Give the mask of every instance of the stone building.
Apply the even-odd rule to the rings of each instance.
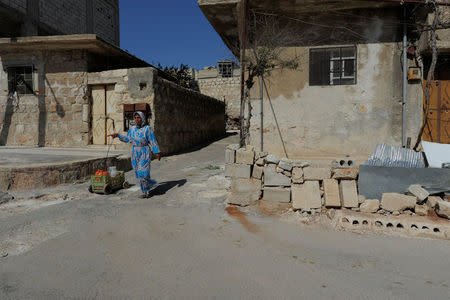
[[[205,95],[224,101],[226,108],[226,114],[230,126],[232,126],[239,121],[240,111],[240,68],[234,62],[227,60],[219,61],[217,66],[212,66],[206,67],[200,70],[196,70],[194,78],[200,92]]]
[[[105,145],[111,141],[107,139],[107,134],[115,132],[125,132],[132,124],[132,111],[137,110],[145,111],[155,129],[156,135],[163,153],[173,153],[210,140],[222,136],[225,129],[225,106],[222,102],[194,91],[179,87],[163,72],[117,47],[106,42],[94,35],[67,35],[58,36],[7,38],[0,38],[0,145],[17,146],[27,146],[84,147],[92,145]],[[124,143],[116,147],[128,147]]]
[[[422,1],[360,1],[291,0],[265,1],[247,0],[247,21],[252,24],[252,17],[265,14],[277,17],[280,23],[289,23],[295,31],[301,33],[301,37],[277,45],[285,57],[298,57],[299,66],[296,70],[284,69],[274,70],[264,81],[269,94],[264,93],[264,123],[261,129],[260,120],[259,88],[257,79],[250,96],[252,107],[250,143],[259,148],[261,131],[264,138],[264,150],[284,156],[283,142],[290,157],[295,157],[307,153],[351,154],[369,154],[379,142],[395,145],[403,145],[409,136],[414,144],[423,121],[424,97],[422,88],[430,62],[429,31],[417,31],[417,28],[425,28],[433,19],[430,8]],[[450,89],[449,74],[450,48],[449,29],[440,29],[438,44],[439,58],[436,72],[432,99],[440,99],[432,103],[424,139],[446,143],[450,143],[448,115],[450,100],[446,91]],[[243,0],[199,0],[199,5],[206,17],[225,43],[235,55],[239,57],[240,32],[242,28]],[[406,85],[406,105],[403,105],[403,31],[405,23],[409,24],[406,31],[408,60],[406,67],[410,68],[411,76]],[[449,8],[442,0],[440,5],[442,22],[448,22]],[[250,38],[246,49],[253,48]]]
[[[39,36],[54,35],[77,34],[95,34],[106,41],[117,46],[120,45],[119,2],[119,0],[8,0],[0,0],[0,37]]]

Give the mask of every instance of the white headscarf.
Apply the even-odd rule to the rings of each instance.
[[[135,115],[139,115],[142,120],[142,122],[140,127],[144,127],[146,125],[146,121],[144,113],[140,111],[136,111],[135,113],[134,111],[133,118]]]

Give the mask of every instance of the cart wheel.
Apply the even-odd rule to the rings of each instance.
[[[128,181],[124,181],[123,183],[123,187],[124,189],[128,189],[129,187],[129,185]]]
[[[92,193],[93,193],[93,188],[91,184],[88,189],[89,192]]]
[[[107,195],[111,193],[112,191],[112,189],[110,185],[108,184],[107,183],[104,187],[103,191],[105,195]]]

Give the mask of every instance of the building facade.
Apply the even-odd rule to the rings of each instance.
[[[297,58],[297,68],[275,68],[265,79],[263,110],[264,123],[261,127],[258,78],[250,92],[250,101],[252,108],[250,123],[250,143],[259,148],[261,134],[264,139],[264,150],[285,156],[284,147],[290,157],[298,157],[305,153],[354,154],[369,154],[379,142],[400,146],[403,142],[402,128],[414,144],[424,120],[424,104],[423,87],[430,62],[431,53],[430,48],[420,44],[429,45],[429,31],[416,30],[428,26],[433,18],[430,8],[424,3],[409,4],[405,1],[306,1],[265,1],[247,0],[247,55],[252,56],[255,37],[265,26],[252,25],[267,22],[266,16],[274,16],[281,30],[287,26],[293,32],[291,39],[285,39],[277,45],[277,54],[285,58]],[[239,17],[243,11],[243,0],[199,0],[200,8],[228,47],[239,57],[239,34],[242,24]],[[448,72],[443,71],[448,67],[449,40],[445,40],[449,29],[443,29],[438,32],[439,61],[435,79],[441,87],[448,85]],[[440,102],[435,108],[433,117],[428,118],[429,125],[440,128],[441,142],[445,142],[445,131],[450,133],[449,122],[445,120],[450,100],[441,95]],[[403,50],[404,24],[408,24],[406,33],[408,54],[407,67],[419,74],[410,78],[406,85],[406,106],[403,106]],[[448,6],[442,5],[442,23],[448,18]],[[268,31],[276,39],[277,33]]]
[[[119,0],[66,0],[62,1],[58,0],[0,0],[0,37],[42,36],[53,35],[90,34],[95,34],[104,40],[116,46],[120,46]]]

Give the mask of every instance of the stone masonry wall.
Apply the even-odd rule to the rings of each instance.
[[[88,134],[89,128],[87,120],[83,121],[83,109],[86,110],[88,101],[87,94],[87,71],[86,54],[82,51],[62,51],[58,52],[9,53],[2,54],[0,65],[0,145],[29,146],[65,146],[76,147],[88,145]],[[8,92],[6,67],[12,65],[25,65],[34,67],[33,82],[34,94],[24,95],[9,95]]]
[[[123,123],[123,104],[129,104],[146,103],[150,105],[151,118],[149,122],[154,129],[161,151],[165,154],[177,152],[208,141],[221,136],[225,133],[225,108],[222,102],[194,91],[183,88],[173,83],[158,77],[156,68],[135,68],[100,72],[88,74],[88,85],[114,85],[114,92],[111,110],[108,116],[115,120],[116,132],[124,132]],[[115,139],[113,143],[116,149],[124,149],[130,146]]]
[[[199,79],[197,80],[199,91],[203,94],[225,102],[226,106],[226,113],[228,117],[232,119],[239,118],[240,110],[240,76],[235,76],[230,78],[219,78],[221,77]]]
[[[161,149],[163,153],[174,153],[206,142],[225,135],[225,108],[224,103],[213,98],[201,94],[195,91],[186,89],[161,78],[157,78],[154,86],[155,90],[154,112],[155,116],[155,131],[160,140]]]

